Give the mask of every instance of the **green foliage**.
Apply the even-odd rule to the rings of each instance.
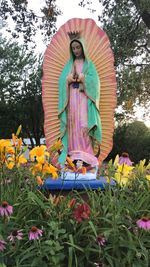
[[[99,16],[99,20],[104,30],[109,37],[110,41],[114,54],[118,85],[117,95],[118,97],[118,105],[121,105],[125,111],[122,115],[122,117],[128,119],[126,115],[133,115],[133,109],[136,105],[141,104],[145,104],[149,103],[150,95],[150,86],[149,88],[150,80],[149,76],[150,50],[150,37],[149,33],[150,25],[150,1],[148,0],[105,0],[99,0],[100,4],[102,4],[102,15]],[[79,2],[81,6],[93,4],[93,10],[94,8],[94,1],[88,1],[84,0]]]
[[[149,160],[150,156],[150,130],[148,127],[147,128],[143,122],[136,121],[134,122],[129,124],[125,124],[116,128],[115,130],[114,137],[114,141],[113,139],[114,144],[113,148],[107,159],[114,158],[115,158],[116,154],[120,155],[124,152],[128,152],[132,161],[136,163],[142,159],[147,159],[147,161]]]
[[[16,44],[18,43],[8,42],[5,40],[1,39],[0,49],[1,53],[0,54],[1,62],[0,69],[1,73],[0,84],[0,114],[1,136],[4,138],[11,138],[11,133],[15,131],[20,124],[22,125],[23,131],[24,136],[30,138],[32,144],[32,138],[34,137],[37,145],[40,144],[40,138],[43,137],[43,111],[41,93],[41,63],[42,59],[40,55],[38,60],[31,52],[25,52],[24,48]]]
[[[6,240],[7,243],[6,248],[1,254],[0,263],[9,267],[47,266],[66,267],[70,267],[95,266],[95,263],[100,264],[105,267],[118,267],[121,261],[122,267],[144,267],[149,266],[150,260],[149,250],[150,246],[148,231],[138,228],[136,224],[137,220],[144,216],[150,217],[149,207],[150,203],[149,192],[150,194],[150,185],[143,172],[138,176],[140,170],[142,165],[138,164],[135,170],[137,177],[129,186],[121,188],[118,186],[112,188],[108,186],[104,191],[100,189],[96,191],[89,190],[83,193],[74,191],[70,192],[66,197],[62,196],[63,191],[59,192],[57,196],[43,190],[39,191],[35,183],[34,178],[30,175],[27,167],[8,172],[5,168],[1,174],[0,182],[5,181],[8,176],[10,177],[9,186],[5,183],[1,192],[1,201],[8,201],[13,207],[13,214],[9,217],[0,217],[0,240]],[[77,209],[79,204],[85,204],[84,194],[86,193],[86,200],[90,209],[90,213],[89,218],[83,219],[80,223],[75,220],[74,213],[75,209]],[[33,225],[43,230],[43,234],[37,239],[33,240],[29,240],[28,233]],[[23,237],[21,240],[9,241],[7,238],[14,229],[18,230],[22,229]],[[72,197],[76,202],[71,206]],[[102,237],[103,243],[97,243]],[[13,191],[16,186],[15,194]]]
[[[6,39],[0,38],[0,57],[1,61],[0,68],[1,75],[0,80],[0,101],[5,102],[12,102],[17,97],[15,96],[21,95],[21,83],[24,81],[26,73],[30,73],[32,71],[32,67],[35,63],[36,61],[35,57],[32,56],[32,52],[24,52],[26,51],[23,47],[19,46],[16,42],[8,41]]]

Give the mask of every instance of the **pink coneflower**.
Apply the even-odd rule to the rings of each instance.
[[[12,242],[15,242],[17,240],[21,240],[23,236],[22,230],[16,230],[12,231],[12,233],[8,236],[8,240]]]
[[[6,242],[4,240],[0,240],[0,251],[4,251],[6,248]]]
[[[1,206],[0,207],[0,216],[4,217],[3,216],[9,217],[7,216],[10,216],[13,212],[13,207],[10,205],[9,205],[7,201],[3,201]]]
[[[82,204],[78,204],[78,205],[75,209],[73,213],[74,219],[78,222],[82,222],[83,219],[88,219],[90,215],[91,211],[90,210],[90,206],[89,208],[88,204],[84,203]]]
[[[119,163],[120,165],[125,164],[129,166],[132,166],[133,162],[130,160],[129,155],[128,153],[124,152],[123,152],[119,159]]]
[[[146,230],[150,230],[150,219],[147,217],[143,217],[136,222],[136,223],[138,227]]]
[[[29,233],[29,240],[32,240],[39,239],[40,235],[41,237],[43,233],[43,231],[39,229],[35,226],[32,226],[32,227]]]
[[[98,237],[97,235],[96,242],[97,242],[99,246],[105,246],[106,242],[106,240],[104,236],[99,235]]]

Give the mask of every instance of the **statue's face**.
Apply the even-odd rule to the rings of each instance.
[[[77,41],[73,41],[71,45],[71,47],[72,51],[76,58],[82,58],[83,56],[83,52],[82,45],[78,42]]]

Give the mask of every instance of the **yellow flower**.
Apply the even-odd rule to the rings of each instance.
[[[43,172],[45,174],[52,174],[52,178],[57,179],[58,178],[57,169],[57,168],[50,164],[46,162],[43,167],[42,173]]]
[[[35,164],[35,165],[30,168],[32,169],[30,169],[33,175],[35,175],[37,173],[42,172],[43,165],[39,163]]]
[[[145,164],[146,160],[144,159],[145,160],[140,160],[138,167],[139,172],[142,174],[144,173],[145,169]]]
[[[146,167],[146,180],[147,178],[150,182],[150,162]],[[148,174],[147,175],[147,173],[148,173]]]
[[[122,186],[124,186],[128,184],[129,182],[130,177],[129,174],[131,174],[131,173],[134,168],[134,167],[124,164],[120,165],[118,165],[118,167],[114,176],[114,179]]]
[[[37,162],[41,164],[44,164],[45,160],[45,158],[43,154],[42,156],[38,157],[36,157]]]
[[[146,170],[150,170],[150,163],[146,166]]]
[[[15,164],[13,158],[9,157],[9,159],[5,161],[5,164],[8,169],[12,169],[13,168]]]
[[[119,184],[122,186],[123,186],[127,185],[129,181],[129,177],[128,176],[124,176],[117,172],[115,174],[115,178],[114,176],[115,179],[118,183]]]
[[[24,155],[21,155],[16,157],[16,162],[18,167],[21,165],[19,164],[23,164],[27,163],[27,160]]]
[[[51,152],[60,150],[62,146],[61,139],[58,140],[58,141],[54,143],[50,149]]]
[[[22,138],[18,138],[15,134],[12,134],[12,145],[17,148],[17,151],[20,151],[22,144]]]
[[[22,125],[20,125],[17,130],[16,135],[16,136],[20,136],[19,135],[22,129]]]
[[[53,180],[54,179],[58,179],[58,173],[57,172],[53,172],[52,175]]]
[[[0,149],[3,149],[11,146],[11,144],[10,140],[6,139],[1,139],[0,142]]]
[[[66,160],[69,166],[75,171],[76,171],[76,169],[75,165],[71,159],[71,158],[67,156]]]
[[[115,159],[114,160],[114,166],[117,167],[119,163],[119,155],[116,155]]]
[[[14,166],[19,167],[20,167],[21,164],[23,164],[27,163],[27,159],[23,156],[25,155],[20,155],[18,156],[12,155],[12,157],[8,157],[5,163],[7,167],[7,168],[12,169]]]
[[[29,154],[31,160],[34,160],[36,156],[36,160],[40,162],[41,161],[41,157],[45,156],[49,156],[49,154],[46,150],[46,146],[44,145],[40,145],[42,146],[37,146],[30,151]]]
[[[123,175],[127,176],[134,168],[135,167],[124,164],[121,164],[123,165],[119,165],[117,171],[118,172],[122,174]]]
[[[12,154],[10,152],[14,151],[13,150],[10,140],[5,139],[1,139],[0,142],[0,160],[4,160],[4,159],[8,152],[8,154]]]
[[[148,174],[147,176],[146,174],[146,179],[150,181],[150,174]]]
[[[13,147],[11,146],[9,147],[7,147],[7,153],[10,154],[15,154],[15,151]]]

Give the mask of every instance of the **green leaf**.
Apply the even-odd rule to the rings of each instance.
[[[95,237],[97,237],[97,233],[94,225],[92,221],[89,221],[89,223],[95,235]]]

